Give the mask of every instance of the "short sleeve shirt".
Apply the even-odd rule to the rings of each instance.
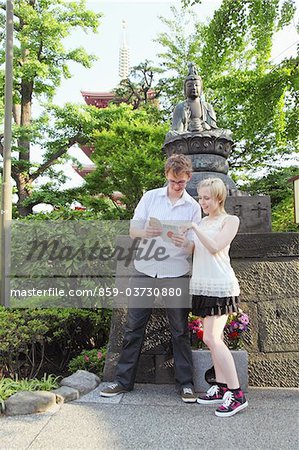
[[[151,217],[155,218],[162,222],[172,222],[178,225],[192,221],[199,224],[201,217],[201,209],[197,202],[185,191],[180,199],[174,204],[172,204],[167,194],[167,186],[165,187],[148,191],[144,194],[137,206],[131,223],[131,228],[144,229]],[[166,242],[159,236],[154,238],[142,239],[139,245],[140,252],[139,255],[145,255],[147,251],[149,256],[145,259],[136,257],[134,263],[136,270],[149,276],[161,278],[182,276],[189,272],[189,268],[188,255],[185,249],[177,247],[170,242]],[[155,257],[158,248],[164,248],[164,253],[163,260],[159,257]],[[189,240],[194,240],[192,231],[188,236]]]

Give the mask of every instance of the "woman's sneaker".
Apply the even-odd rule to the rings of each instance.
[[[247,402],[243,392],[242,390],[233,393],[233,392],[228,390],[225,394],[223,398],[223,404],[215,410],[215,415],[219,417],[229,417],[234,415],[248,406],[248,402]]]
[[[229,390],[225,387],[217,385],[212,385],[209,389],[205,395],[206,396],[200,397],[196,401],[200,404],[218,404],[223,402],[223,398],[224,394]]]

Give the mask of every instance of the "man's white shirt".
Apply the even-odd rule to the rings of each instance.
[[[191,221],[197,223],[201,221],[201,210],[199,205],[185,190],[182,196],[173,205],[167,195],[167,186],[165,187],[147,191],[142,197],[137,206],[131,223],[131,227],[137,229],[144,229],[152,216],[162,222],[173,222],[179,225]],[[159,247],[165,249],[163,261],[158,258],[136,259],[134,263],[136,270],[151,277],[165,278],[168,277],[178,277],[186,274],[189,270],[188,254],[184,248],[176,247],[172,242],[166,242],[160,236],[152,238],[142,239],[139,245],[142,250],[143,256],[150,249],[149,254],[153,256]],[[188,239],[193,240],[193,231],[187,233]]]

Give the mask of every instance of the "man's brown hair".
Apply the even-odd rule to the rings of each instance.
[[[174,154],[168,158],[165,164],[165,174],[166,176],[171,169],[176,176],[177,176],[183,172],[189,175],[193,174],[192,173],[192,162],[190,158],[184,155],[180,154]]]

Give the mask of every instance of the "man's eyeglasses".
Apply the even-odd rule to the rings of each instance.
[[[172,185],[177,184],[179,186],[183,186],[187,184],[188,180],[181,180],[179,181],[171,180],[172,179],[168,180],[170,184],[174,184]]]

